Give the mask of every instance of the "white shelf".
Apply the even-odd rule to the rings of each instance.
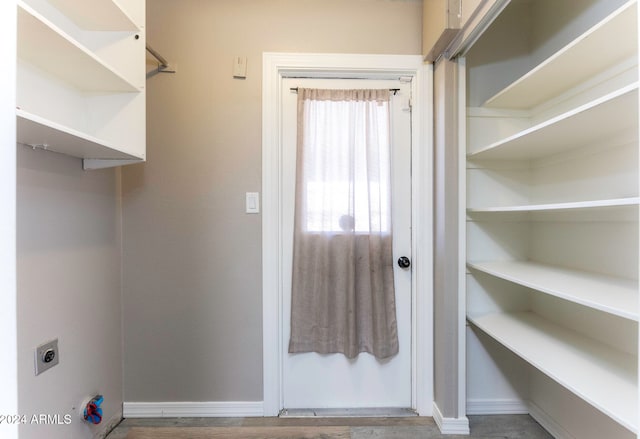
[[[583,34],[577,38],[519,79],[483,104],[488,107],[499,108],[525,109],[533,107],[594,76],[605,69],[637,54],[637,37],[629,33],[629,29],[636,30],[636,1],[630,1]]]
[[[535,290],[598,310],[631,320],[638,321],[638,281],[582,271],[574,270],[531,262],[509,261],[494,261],[490,262],[470,262],[466,266]]]
[[[96,92],[140,92],[139,88],[125,78],[98,58],[94,54],[48,20],[23,2],[18,1],[18,57],[59,78],[81,91]]]
[[[640,319],[637,255],[638,249],[637,229],[640,198],[638,191],[638,0],[594,0],[558,9],[549,4],[511,2],[501,20],[496,20],[469,52],[466,74],[469,89],[460,95],[475,106],[499,84],[507,84],[478,108],[468,109],[466,172],[462,182],[469,207],[458,220],[467,223],[465,236],[467,277],[462,286],[467,296],[467,318],[475,331],[483,331],[530,365],[521,368],[507,359],[487,359],[480,341],[468,338],[469,392],[475,398],[510,398],[514,389],[525,388],[533,378],[537,388],[527,396],[549,416],[544,420],[568,436],[582,437],[598,423],[591,436],[613,437],[623,427],[638,435],[639,420],[637,332]],[[575,400],[575,396],[599,410],[606,416],[592,417],[594,411]],[[552,379],[535,380],[536,370]],[[506,54],[495,64],[495,51]],[[508,390],[501,390],[503,381],[513,384]]]
[[[601,343],[549,322],[529,312],[508,314],[496,314],[467,318],[470,322],[539,370],[626,428],[634,432],[638,432],[638,414],[637,357],[621,352]]]
[[[113,145],[106,141],[45,119],[21,110],[16,110],[17,120],[17,143],[86,159],[107,159],[142,160],[141,158],[121,151],[121,147]]]
[[[553,211],[592,209],[615,207],[634,206],[640,205],[640,198],[636,197],[630,197],[628,198],[623,198],[600,200],[581,201],[560,203],[554,203],[530,205],[505,206],[499,207],[470,208],[466,210],[469,213],[487,213],[530,212]]]
[[[485,147],[467,156],[471,159],[510,160],[533,159],[550,155],[599,141],[603,141],[625,135],[629,138],[637,139],[638,107],[638,84],[634,83],[600,98]]]
[[[66,16],[76,23],[81,29],[93,31],[138,31],[139,27],[135,23],[133,19],[113,0],[94,0],[90,1],[66,0],[47,0],[58,9]]]

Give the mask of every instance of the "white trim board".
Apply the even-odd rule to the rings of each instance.
[[[436,403],[434,401],[433,406],[433,417],[442,434],[468,435],[470,434],[469,421],[466,416],[455,418],[444,418]]]
[[[548,414],[533,402],[529,402],[529,412],[532,418],[536,421],[556,439],[578,439],[572,435],[566,430]]]
[[[281,313],[282,296],[281,265],[282,261],[280,220],[282,207],[280,182],[281,132],[281,91],[283,78],[295,76],[314,77],[368,78],[377,79],[412,77],[413,114],[412,127],[412,187],[413,257],[414,277],[412,289],[413,308],[412,349],[412,407],[422,416],[432,416],[433,380],[432,253],[432,139],[432,66],[423,64],[421,55],[363,55],[341,54],[263,53],[262,135],[263,209],[262,221],[263,271],[263,350],[264,416],[276,416],[283,409],[281,343],[283,317]]]
[[[485,415],[508,414],[529,414],[529,407],[528,402],[517,399],[467,399],[466,404],[466,415]]]
[[[514,399],[471,399],[467,401],[467,415],[474,415],[521,414],[529,414],[534,419],[555,438],[560,439],[577,439],[567,431],[550,416],[533,402]]]
[[[123,418],[153,418],[176,417],[262,417],[264,413],[262,400],[255,402],[123,402]]]

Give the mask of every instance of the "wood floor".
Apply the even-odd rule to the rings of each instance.
[[[380,418],[321,418],[317,417],[301,418],[172,418],[150,419],[125,419],[106,439],[220,439],[402,439],[554,439],[528,415],[495,415],[493,416],[470,416],[471,436],[441,435],[432,418],[424,417]]]

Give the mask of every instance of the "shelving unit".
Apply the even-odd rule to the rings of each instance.
[[[637,42],[621,29],[630,29],[636,26],[636,7],[634,3],[629,2],[565,46],[488,100],[483,106],[495,108],[530,109],[591,78],[607,68],[631,57],[637,56]]]
[[[89,136],[84,133],[78,131],[28,113],[17,110],[17,130],[19,134],[18,139],[20,143],[85,159],[90,159],[96,157],[113,160],[125,158],[136,161],[136,157],[119,151],[117,146],[108,144],[104,140]]]
[[[145,160],[145,90],[144,86],[145,64],[144,22],[134,23],[133,16],[144,16],[144,0],[78,2],[69,0],[18,0],[18,81],[16,110],[18,143],[85,159],[84,168],[102,167],[139,162]],[[136,12],[131,16],[126,10]]]
[[[470,316],[469,321],[536,368],[550,377],[630,430],[636,432],[638,427],[637,376],[637,358],[614,349],[603,343],[598,342],[545,320],[530,311],[519,313],[503,313],[474,318]],[[542,350],[545,354],[539,355]]]
[[[553,266],[533,262],[509,261],[492,261],[486,262],[467,263],[468,267],[523,286],[605,312],[638,322],[637,295],[637,281],[628,279]]]
[[[498,160],[513,160],[534,159],[569,150],[599,140],[632,136],[638,120],[637,104],[638,100],[638,84],[634,83],[536,125],[489,145],[469,154],[469,159]]]
[[[556,203],[529,205],[521,205],[498,207],[472,208],[467,209],[468,214],[479,213],[534,212],[539,211],[543,212],[564,211],[587,209],[595,209],[613,207],[617,207],[640,206],[640,197],[630,197],[628,198],[612,199]]]
[[[96,31],[131,31],[135,32],[139,31],[139,27],[131,16],[117,3],[112,0],[96,0],[89,2],[78,2],[74,0],[49,0],[49,2],[73,21],[82,29]]]
[[[569,7],[561,2],[511,2],[465,56],[467,92],[466,193],[466,272],[467,318],[470,325],[467,369],[474,401],[483,401],[494,392],[486,377],[474,377],[474,353],[484,351],[486,357],[504,361],[497,346],[502,346],[529,365],[514,371],[516,362],[497,366],[483,365],[479,370],[495,367],[495,376],[504,376],[499,384],[517,380],[521,389],[534,382],[534,370],[553,379],[549,381],[535,381],[535,386],[561,386],[520,392],[519,398],[547,414],[538,420],[557,437],[571,436],[594,439],[604,431],[615,431],[615,438],[635,438],[638,433],[638,358],[639,282],[638,214],[640,205],[638,158],[638,14],[636,1],[572,1]],[[565,402],[577,397],[585,403],[561,412],[546,407],[542,393],[566,392]],[[489,335],[498,345],[481,344],[480,334]],[[601,414],[581,412],[587,405],[597,409]]]
[[[113,69],[107,65],[90,51],[34,10],[24,3],[18,3],[18,52],[21,59],[26,61],[57,77],[83,92],[140,92],[138,88]]]

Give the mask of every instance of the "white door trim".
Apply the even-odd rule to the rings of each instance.
[[[413,278],[412,295],[412,406],[420,415],[431,416],[433,405],[433,366],[432,217],[432,149],[432,66],[422,62],[421,55],[376,55],[263,53],[262,133],[262,194],[263,340],[263,403],[265,416],[277,416],[283,406],[281,353],[283,348],[281,333],[284,318],[281,314],[282,294],[282,267],[281,222],[282,212],[280,170],[282,153],[281,128],[281,91],[283,78],[291,76],[396,79],[400,77],[412,77],[413,110],[412,115],[412,260]]]
[[[0,219],[0,289],[0,342],[3,354],[0,366],[0,415],[18,415],[18,357],[17,310],[16,209],[16,153],[16,116],[15,112],[16,96],[16,63],[17,29],[16,1],[3,1],[0,5],[0,52],[3,58],[3,66],[0,72],[0,153],[0,203],[3,213]],[[18,423],[1,422],[0,427],[0,437],[12,439],[18,438]],[[30,349],[26,346],[20,346],[21,349]]]

